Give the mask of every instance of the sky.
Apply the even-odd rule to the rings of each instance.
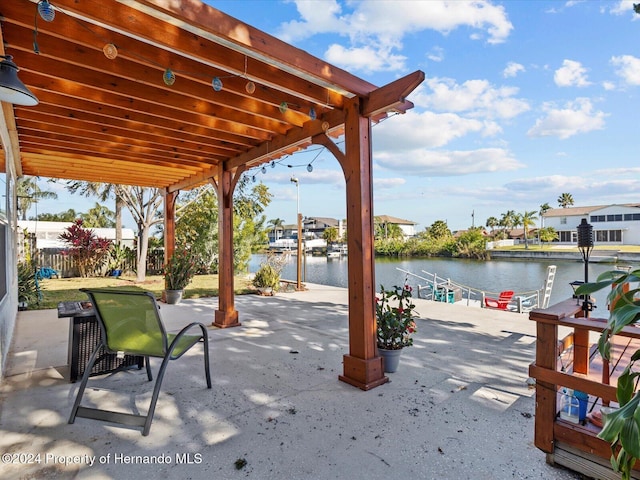
[[[205,1],[216,8],[380,87],[419,69],[425,72],[425,81],[407,98],[416,106],[404,114],[392,116],[372,127],[374,215],[389,215],[416,222],[418,232],[439,220],[445,220],[452,231],[485,225],[489,216],[500,218],[507,210],[539,212],[542,203],[557,209],[559,195],[570,192],[576,206],[640,203],[640,169],[637,128],[640,123],[640,15],[633,13],[633,0],[545,1],[541,0],[497,1],[381,0],[369,1],[313,0]],[[303,216],[343,219],[346,214],[345,180],[336,159],[325,149],[316,147],[280,160],[275,167],[248,173],[268,186],[273,198],[265,213],[267,220],[277,218],[294,224],[298,205]],[[59,200],[39,202],[40,212],[85,211],[96,201],[67,196],[61,187],[46,185],[49,190],[59,189]]]

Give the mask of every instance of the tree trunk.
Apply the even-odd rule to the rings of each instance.
[[[116,192],[115,209],[115,244],[120,245],[122,241],[122,214],[123,200]]]

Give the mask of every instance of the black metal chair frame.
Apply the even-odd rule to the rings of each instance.
[[[158,306],[152,293],[145,292],[99,289],[80,289],[88,295],[94,306],[97,319],[100,325],[102,341],[97,345],[90,357],[84,372],[68,423],[73,424],[76,417],[86,418],[142,428],[142,435],[147,436],[149,433],[164,374],[170,361],[178,359],[196,343],[203,343],[206,382],[207,388],[211,389],[208,337],[207,329],[202,323],[192,322],[177,333],[169,345],[168,337],[158,310]],[[147,377],[150,382],[153,378],[149,361],[150,356],[163,358],[155,384],[151,401],[146,415],[132,414],[80,406],[81,401],[94,364],[103,346],[109,353],[144,355]],[[164,355],[148,354],[139,351],[133,352],[127,352],[117,351],[110,348],[105,324],[101,314],[101,306],[95,295],[100,293],[146,297],[140,300],[153,303],[159,330],[162,334]],[[202,330],[200,335],[189,335],[191,344],[174,357],[174,351],[187,332],[194,327],[198,327]]]

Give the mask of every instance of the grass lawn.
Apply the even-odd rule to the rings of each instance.
[[[87,295],[79,291],[80,288],[117,288],[152,292],[159,299],[164,288],[164,280],[161,275],[146,276],[146,281],[141,284],[135,282],[135,277],[131,276],[116,277],[104,277],[47,279],[40,281],[43,298],[38,304],[29,306],[29,310],[57,308],[58,302],[67,301],[85,300]],[[197,275],[185,290],[183,298],[194,298],[218,296],[218,275]],[[234,282],[236,294],[256,293],[255,289],[246,275],[235,276]]]

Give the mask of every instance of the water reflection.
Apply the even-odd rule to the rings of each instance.
[[[489,292],[498,292],[502,290],[513,290],[520,292],[539,289],[543,286],[546,276],[547,266],[556,264],[557,268],[551,299],[552,304],[572,296],[573,292],[570,282],[584,279],[584,265],[581,261],[547,260],[498,260],[484,261],[464,259],[436,258],[411,258],[405,259],[375,258],[376,275],[376,290],[383,283],[386,287],[402,284],[406,275],[397,269],[406,270],[418,275],[426,276],[423,272],[436,273],[439,277],[448,278],[457,283]],[[303,281],[347,288],[347,257],[331,258],[307,256],[303,258]],[[593,263],[589,264],[589,279],[594,281],[599,274],[615,268],[614,264]],[[284,279],[296,280],[296,256],[291,256],[282,273]],[[596,297],[598,307],[592,315],[606,317],[606,293],[599,293]],[[250,265],[250,271],[255,273],[264,255],[253,255]],[[409,276],[409,284],[415,287],[419,280]]]

